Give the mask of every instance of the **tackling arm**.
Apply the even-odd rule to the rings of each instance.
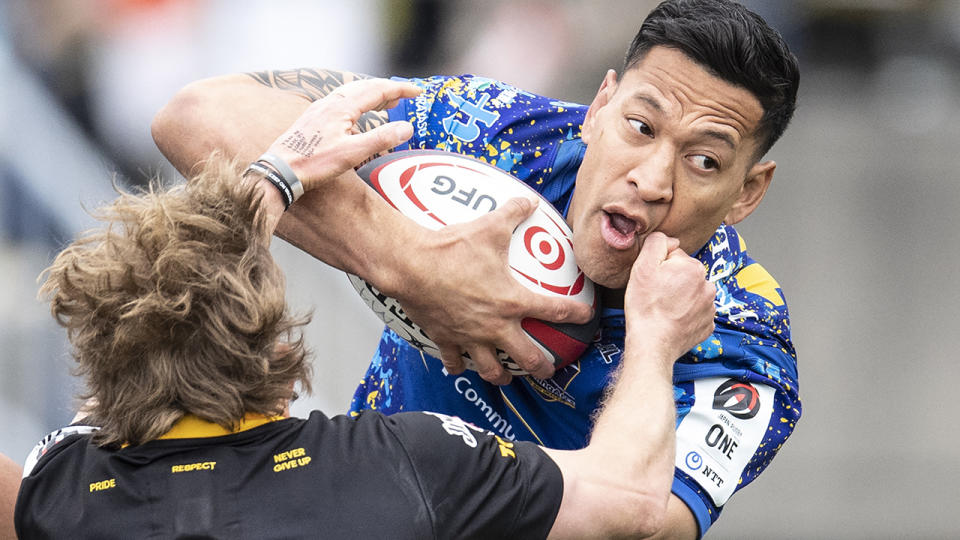
[[[564,477],[564,496],[550,537],[569,538],[636,536],[649,537],[656,534],[681,533],[665,528],[684,524],[670,492],[674,468],[676,411],[674,405],[672,380],[673,364],[686,350],[709,336],[713,329],[715,288],[705,280],[703,266],[678,248],[679,242],[655,232],[647,238],[632,269],[625,296],[625,313],[627,328],[623,358],[612,391],[607,397],[591,435],[591,442],[585,449],[577,451],[545,450],[559,465]]]
[[[190,176],[197,166],[214,152],[222,152],[229,158],[235,157],[242,162],[252,162],[297,120],[313,102],[324,97],[344,84],[370,77],[350,72],[304,68],[229,75],[197,81],[186,86],[155,116],[151,129],[158,148],[183,175]],[[308,195],[280,220],[276,234],[318,258],[343,269],[363,263],[348,263],[350,242],[332,251],[324,242],[319,232],[326,229],[318,218],[330,214],[320,214],[322,203],[315,195]],[[375,200],[365,201],[363,189],[351,189],[349,181],[339,187],[352,192],[340,194],[339,200],[349,202],[356,196],[354,211],[366,208],[366,203],[370,203],[371,220],[376,221],[377,212],[386,211]],[[365,132],[387,123],[387,113],[381,109],[362,112],[356,122],[356,132]],[[338,261],[332,258],[338,255],[348,260]]]
[[[344,84],[369,76],[342,71],[312,69],[297,69],[226,75],[193,82],[182,89],[155,116],[151,129],[158,148],[185,177],[214,151],[220,151],[244,161],[252,161],[295,121],[311,103],[327,95]],[[366,111],[358,120],[358,128],[366,132],[388,121],[384,111]]]

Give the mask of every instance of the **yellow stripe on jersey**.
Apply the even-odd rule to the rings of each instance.
[[[740,270],[734,277],[741,288],[749,292],[760,295],[776,306],[782,306],[785,302],[778,290],[780,286],[772,276],[758,263],[753,263]]]
[[[504,401],[517,417],[524,425],[541,446],[545,446],[545,445],[538,435],[535,433],[531,426],[527,423],[519,412],[516,408],[510,401],[507,397],[503,390],[498,388],[502,397],[503,397]]]
[[[241,421],[239,427],[234,430],[228,430],[217,424],[209,422],[191,414],[186,415],[176,422],[172,428],[158,439],[174,439],[215,437],[227,435],[248,430],[270,422],[284,419],[280,416],[269,417],[254,413],[248,413]]]

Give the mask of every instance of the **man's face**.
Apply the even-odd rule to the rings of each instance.
[[[736,223],[755,209],[770,182],[776,164],[755,162],[757,143],[754,133],[763,113],[761,104],[749,91],[715,77],[679,51],[655,46],[638,65],[625,72],[619,81],[609,72],[589,109],[581,135],[587,145],[567,219],[574,232],[574,249],[579,265],[592,280],[609,288],[625,287],[633,263],[647,235],[657,230],[680,240],[680,247],[691,254],[704,245],[721,222]]]

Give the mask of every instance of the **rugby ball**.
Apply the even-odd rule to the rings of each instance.
[[[471,157],[437,150],[405,150],[391,153],[373,160],[357,170],[359,176],[397,210],[423,227],[435,230],[448,225],[470,221],[503,205],[511,198],[539,195],[530,187],[501,169]],[[569,297],[590,305],[599,313],[597,295],[594,285],[579,268],[574,260],[571,231],[560,214],[550,203],[542,198],[537,210],[514,230],[509,246],[508,261],[512,275],[531,291],[553,297]],[[553,323],[530,318],[522,320],[523,329],[558,369],[576,361],[593,339],[599,324],[599,315],[585,325]],[[362,298],[389,328],[422,352],[439,357],[439,350],[426,333],[406,315],[398,301],[383,294],[368,282],[352,274],[347,275]],[[512,375],[528,374],[504,352],[498,349],[498,359]],[[465,364],[469,370],[475,367],[465,353]]]

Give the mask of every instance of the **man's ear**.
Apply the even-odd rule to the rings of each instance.
[[[591,138],[597,128],[597,116],[599,109],[608,103],[616,89],[617,85],[617,76],[615,71],[611,69],[607,71],[600,86],[587,111],[581,132],[581,138],[585,144],[589,144]]]
[[[773,161],[755,163],[748,172],[741,187],[740,194],[723,221],[728,224],[737,224],[752,213],[762,200],[772,180],[776,165]]]

